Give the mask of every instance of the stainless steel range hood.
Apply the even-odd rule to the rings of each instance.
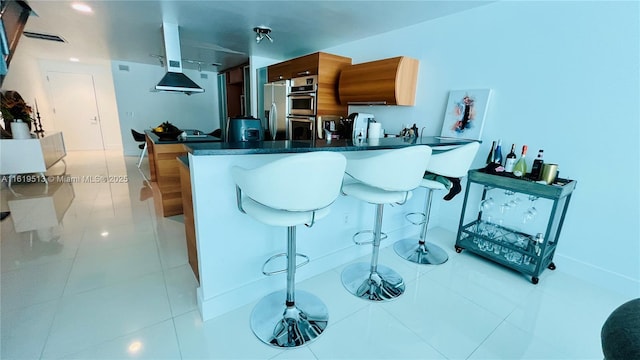
[[[182,71],[182,63],[179,36],[178,25],[170,23],[163,23],[163,29],[167,71],[165,75],[156,86],[154,89],[164,91],[182,92],[188,95],[195,93],[201,93],[205,90],[200,87],[193,81],[186,76]]]

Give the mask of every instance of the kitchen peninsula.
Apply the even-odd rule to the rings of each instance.
[[[294,153],[317,151],[339,151],[349,158],[372,155],[372,153],[416,145],[429,145],[436,151],[441,148],[468,143],[468,140],[431,137],[416,138],[390,138],[353,140],[271,141],[235,143],[194,143],[186,144],[191,185],[198,265],[200,286],[197,290],[197,300],[202,319],[207,320],[256,300],[282,287],[282,280],[277,277],[269,277],[262,274],[263,263],[274,254],[283,252],[286,247],[285,236],[286,228],[267,226],[238,211],[236,203],[236,189],[229,170],[234,166],[254,168]],[[371,221],[375,207],[342,195],[331,206],[330,214],[309,231],[304,227],[298,227],[298,251],[310,257],[311,262],[297,271],[297,280],[303,280],[370,253],[370,247],[356,246],[351,239],[355,232],[372,227]],[[402,206],[386,207],[385,212],[384,230],[389,237],[381,246],[387,246],[404,236],[412,235],[416,230],[404,222],[404,213],[422,208],[422,196],[415,196]],[[267,192],[270,184],[264,183],[264,188]],[[273,266],[284,268],[284,262]],[[345,175],[345,182],[354,181]],[[281,181],[298,181],[294,178],[287,179]]]
[[[176,158],[180,156],[186,155],[187,151],[186,145],[190,144],[203,142],[207,143],[214,142],[220,142],[221,140],[215,137],[208,135],[204,135],[196,137],[189,137],[185,140],[161,140],[160,137],[151,131],[145,131],[147,145],[150,174],[150,181],[156,183],[159,191],[155,193],[159,201],[155,204],[164,217],[183,214],[182,204],[181,187],[179,168],[179,164]]]

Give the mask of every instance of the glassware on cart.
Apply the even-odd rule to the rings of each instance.
[[[495,202],[493,198],[492,197],[488,197],[480,202],[479,209],[482,212],[488,212],[494,208]]]
[[[515,192],[511,190],[505,190],[504,192],[507,197],[505,201],[506,206],[510,208],[514,208],[518,206],[519,205],[521,201],[520,197],[516,196],[516,192]]]
[[[523,217],[523,223],[526,223],[535,220],[538,211],[537,210],[535,206],[535,202],[538,198],[537,196],[529,195],[527,200],[531,201],[531,206],[524,212]]]
[[[515,251],[509,251],[505,256],[506,260],[513,263],[518,264],[522,264],[523,260],[523,254],[520,253]]]

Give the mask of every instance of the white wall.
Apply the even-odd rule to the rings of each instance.
[[[18,47],[14,57],[10,65],[10,69],[3,83],[2,91],[11,90],[18,91],[26,102],[32,107],[34,112],[32,117],[36,119],[35,103],[37,102],[43,129],[47,131],[54,131],[53,119],[53,115],[50,109],[48,97],[44,85],[41,80],[37,59],[20,52],[20,47]]]
[[[86,63],[76,63],[64,61],[56,61],[41,59],[35,54],[17,51],[4,82],[2,90],[16,90],[22,95],[26,102],[34,108],[34,113],[32,117],[36,118],[35,109],[35,102],[37,102],[43,128],[46,133],[61,131],[59,122],[66,120],[56,118],[53,109],[50,92],[46,79],[47,71],[85,74],[90,74],[93,78],[99,115],[101,122],[104,144],[107,149],[121,149],[122,145],[118,115],[116,109],[116,101],[114,91],[114,86],[108,61],[92,60]]]
[[[633,294],[640,295],[639,168],[640,163],[639,134],[639,9],[638,2],[499,2],[363,40],[323,50],[328,52],[352,57],[354,63],[402,55],[420,59],[420,67],[415,107],[351,107],[350,111],[372,112],[387,130],[399,131],[401,124],[417,123],[419,128],[426,127],[425,135],[438,135],[441,129],[448,92],[459,89],[492,88],[493,93],[483,134],[483,144],[473,166],[482,167],[492,141],[501,138],[504,146],[528,144],[530,149],[529,162],[538,149],[544,149],[546,161],[559,163],[562,176],[577,180],[577,186],[567,215],[556,255],[558,268]],[[450,202],[438,201],[433,214],[440,217],[435,223],[452,230],[457,229],[462,200],[460,195]]]
[[[111,65],[117,101],[117,109],[120,120],[120,127],[125,155],[139,155],[138,144],[132,139],[131,129],[142,132],[163,122],[168,121],[182,129],[198,129],[205,132],[210,132],[220,127],[219,119],[217,89],[217,73],[208,71],[199,72],[195,70],[184,69],[184,73],[201,87],[205,89],[205,93],[197,93],[188,96],[182,93],[156,91],[155,86],[166,73],[166,69],[160,66],[120,61],[113,61]],[[120,65],[128,66],[128,71],[120,69]],[[202,78],[201,75],[206,75],[207,79]]]

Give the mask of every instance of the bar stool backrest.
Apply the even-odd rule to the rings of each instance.
[[[248,170],[237,166],[231,169],[231,173],[235,182],[245,195],[261,204],[275,209],[293,211],[310,211],[324,208],[330,205],[339,196],[346,165],[346,158],[341,153],[326,151],[318,151],[287,156],[256,168]]]
[[[350,158],[347,164],[346,173],[361,182],[374,187],[389,191],[409,191],[418,187],[422,179],[432,152],[431,147],[424,145],[416,145],[388,151],[371,156],[360,158]]]
[[[133,129],[131,129],[131,132],[134,139],[134,141],[139,142],[144,142],[145,140],[145,135],[136,131]]]
[[[479,148],[479,142],[472,142],[456,148],[454,149],[432,155],[426,168],[430,172],[443,176],[460,178],[466,176],[467,173],[476,155]]]

